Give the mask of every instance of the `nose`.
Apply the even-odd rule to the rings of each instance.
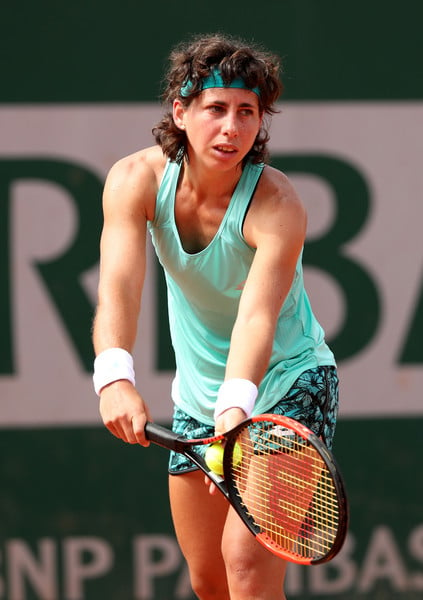
[[[228,112],[224,119],[223,126],[223,132],[226,136],[231,137],[236,137],[238,134],[238,126],[237,122],[236,117],[235,115]]]

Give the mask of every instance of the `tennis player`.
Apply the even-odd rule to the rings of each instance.
[[[338,407],[338,381],[334,356],[326,344],[323,331],[313,313],[303,284],[302,253],[306,230],[306,211],[286,175],[267,164],[268,123],[282,90],[279,59],[266,50],[219,34],[198,37],[176,47],[171,53],[165,93],[163,117],[153,130],[156,144],[119,160],[109,171],[104,190],[104,226],[102,234],[99,297],[93,333],[95,351],[94,382],[103,421],[112,434],[128,443],[148,446],[143,428],[152,414],[136,386],[132,350],[135,342],[146,264],[146,236],[148,230],[166,276],[171,334],[177,368],[171,391],[174,408],[173,430],[189,438],[225,432],[250,415],[271,412],[294,417],[310,428],[331,448]],[[177,538],[189,567],[193,591],[201,600],[284,600],[285,563],[259,545],[221,494],[214,494],[204,483],[204,477],[182,456],[171,453],[169,467],[170,504]]]

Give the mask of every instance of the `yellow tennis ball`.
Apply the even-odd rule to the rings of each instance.
[[[234,445],[232,462],[234,467],[238,466],[241,463],[242,459],[242,452],[241,447],[237,441]]]
[[[223,445],[219,442],[215,442],[208,447],[205,454],[205,460],[208,467],[215,473],[219,475],[223,475],[223,457],[224,449]]]
[[[209,468],[215,473],[219,475],[223,475],[223,461],[224,447],[221,442],[215,442],[208,447],[206,451],[205,458],[206,463]],[[235,442],[233,452],[233,467],[239,465],[242,459],[242,451],[240,445]]]

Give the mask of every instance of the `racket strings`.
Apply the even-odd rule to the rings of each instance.
[[[256,424],[251,424],[247,433],[243,431],[238,440],[242,450],[242,461],[233,467],[233,473],[238,492],[238,496],[251,518],[272,543],[288,550],[292,554],[307,558],[314,558],[325,555],[331,547],[335,539],[339,520],[339,510],[336,491],[331,475],[322,459],[314,447],[304,438],[292,431],[278,431],[274,426],[258,429]]]
[[[330,549],[334,536],[328,535],[331,531],[336,530],[338,522],[336,513],[332,517],[324,515],[322,519],[315,518],[314,521],[310,518],[306,519],[303,511],[300,511],[295,503],[284,501],[283,510],[286,512],[282,518],[283,524],[269,513],[268,508],[261,503],[263,491],[269,491],[268,488],[257,489],[255,494],[249,494],[249,499],[253,506],[253,514],[249,511],[250,516],[254,519],[257,524],[274,538],[281,546],[285,545],[282,540],[286,539],[289,534],[289,529],[293,529],[286,523],[287,518],[291,518],[295,523],[297,528],[300,521],[304,519],[301,523],[301,537],[296,541],[301,544],[301,538],[307,539],[307,547],[304,542],[302,546],[308,550],[311,536],[313,535],[313,542],[315,546],[320,546],[323,553]],[[298,535],[297,530],[293,534]]]
[[[327,486],[327,491],[321,494],[318,489],[315,493],[315,498],[323,513],[326,520],[328,520],[331,516],[335,521],[338,517],[337,502],[336,496],[330,486]],[[296,483],[297,493],[305,492],[310,488],[304,485],[299,485],[295,478],[291,477],[289,481],[283,482],[279,489],[272,484],[272,492],[279,492],[281,496],[283,492],[292,492],[293,486]],[[262,498],[263,493],[269,491],[269,486],[264,484],[263,480],[259,480],[256,484],[254,490],[251,490],[250,497]],[[297,498],[291,500],[288,498],[284,498],[283,503],[284,506],[291,509],[293,513],[298,512],[298,514],[303,514],[298,509],[298,503]],[[318,482],[314,482],[313,489],[318,485]]]

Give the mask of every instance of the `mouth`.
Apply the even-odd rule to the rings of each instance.
[[[238,150],[234,146],[228,145],[217,145],[213,147],[215,148],[215,150],[221,153],[228,154],[235,154]]]

